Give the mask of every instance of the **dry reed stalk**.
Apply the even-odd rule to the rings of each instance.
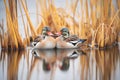
[[[28,21],[30,28],[33,38],[34,38],[38,35],[37,34],[32,23],[29,15],[28,12],[27,8],[23,1],[24,0],[20,0],[24,10],[26,14],[26,17]]]
[[[103,22],[101,25],[101,30],[99,35],[98,42],[99,47],[104,47],[105,46],[104,42],[105,40],[103,39],[105,39],[104,35],[106,34],[104,34],[105,30],[104,32],[105,28],[104,29],[105,25]]]
[[[2,43],[2,36],[0,31],[0,46]]]
[[[35,14],[41,16],[41,20],[38,24],[36,30],[37,34],[40,34],[43,27],[44,26],[46,26],[46,22],[44,17],[40,14],[38,13],[39,14]]]
[[[13,27],[15,32],[15,31],[16,37],[18,41],[18,46],[19,48],[24,48],[26,46],[23,44],[22,39],[19,33],[19,31],[18,28],[19,26],[18,26],[18,17],[17,17],[17,0],[14,0],[14,1],[10,1],[11,5],[10,6],[11,15],[14,12],[14,14],[11,17],[13,22]],[[11,11],[11,10],[13,10]],[[12,11],[14,11],[12,12]],[[15,7],[15,8],[14,7]],[[12,9],[11,8],[12,8]]]
[[[88,6],[88,2],[89,1],[85,0],[85,3],[86,7],[85,5],[86,15],[86,22],[89,23],[90,23],[89,19],[89,15]]]
[[[92,26],[90,24],[89,14],[88,7],[88,2],[86,1],[80,0],[81,9],[81,13],[82,12],[80,16],[81,16],[81,19],[79,21],[79,27],[77,29],[80,31],[78,33],[80,38],[86,38],[88,43],[92,42],[91,41],[91,38],[92,34],[90,30],[91,30]]]
[[[82,34],[82,27],[83,19],[82,21],[83,18],[83,13],[82,15],[81,13],[81,16],[79,16],[82,17],[82,19],[81,18],[79,20],[79,35],[81,38]],[[82,12],[83,8],[83,3],[82,5],[83,1],[84,0],[80,0],[80,4],[81,6],[80,11]]]
[[[17,0],[12,0],[14,1],[8,0],[9,5],[9,9],[11,14],[12,22],[15,18],[16,20],[17,14]]]
[[[115,20],[114,24],[116,24],[116,29],[118,34],[119,34],[120,28],[120,19],[119,14],[118,14]],[[120,13],[120,12],[119,11],[119,13]]]
[[[96,7],[97,1],[95,0],[90,0],[90,7],[91,11],[90,9],[91,13],[90,12],[91,16],[92,26],[93,29],[96,29],[96,26],[95,26],[97,18],[96,15]]]
[[[42,29],[42,26],[45,26],[44,20],[43,22],[39,23],[36,30],[37,34],[40,34]]]
[[[40,22],[39,28],[38,26],[37,32],[41,32],[40,31],[43,26],[43,25],[47,25],[50,26],[53,31],[59,31],[61,27],[66,25],[65,20],[64,22],[64,17],[59,15],[58,11],[54,5],[53,2],[55,1],[48,1],[48,4],[48,9],[46,6],[47,3],[44,2],[47,2],[47,1],[39,1],[41,2],[40,7],[42,13],[41,14],[44,20],[44,22],[43,20],[41,24]],[[44,5],[43,6],[43,4],[44,4]],[[46,15],[46,13],[47,13],[47,14]]]
[[[1,47],[3,48],[7,48],[7,45],[6,45],[8,41],[6,39],[7,37],[4,30],[3,19],[2,22],[0,25],[0,39]]]
[[[22,43],[25,43],[25,47],[27,43],[28,46],[30,43],[30,41],[27,29],[26,27],[27,27],[25,24],[25,22],[23,16],[22,17],[23,25],[24,27],[25,35],[27,39],[28,40]],[[18,0],[20,10],[21,14],[22,16],[23,14],[22,9],[20,3],[20,1]]]
[[[3,26],[2,28],[2,23],[0,23],[0,45],[2,46],[3,45],[2,41],[3,35],[3,29],[2,31]]]
[[[110,8],[111,9],[110,14],[111,12],[111,16],[112,18],[115,14],[115,8],[112,2]]]
[[[47,25],[50,25],[53,29],[55,31],[59,31],[61,26],[65,25],[64,24],[62,20],[64,20],[58,15],[57,10],[54,5],[51,5],[51,9],[50,10],[52,11],[50,15],[51,17],[49,19],[51,18],[51,22]],[[48,22],[49,22],[49,21],[48,20]]]
[[[92,27],[90,24],[86,23],[81,23],[82,25],[81,31],[80,34],[81,34],[80,38],[83,39],[87,39],[87,42],[85,43],[91,43],[92,39],[91,27]]]
[[[38,8],[39,8],[38,4],[38,0],[36,0],[36,13],[38,14]],[[37,24],[39,24],[39,17],[37,14],[36,17]]]
[[[120,11],[119,9],[113,17],[112,16],[112,21],[111,21],[109,26],[112,27],[112,25],[114,22],[117,16],[120,12]]]
[[[24,26],[24,32],[25,30],[26,39],[25,37],[23,44],[24,42],[25,46],[30,45],[30,38],[28,34],[28,31],[26,26]]]
[[[75,22],[75,14],[76,16],[75,12],[76,14],[77,5],[79,0],[75,0],[77,1],[72,2],[72,6],[71,4],[72,8],[73,18],[72,17],[73,21],[74,26],[73,24],[74,29],[73,27],[74,33],[75,34],[77,34],[76,31],[77,33],[76,28],[77,27],[79,27],[74,24]]]
[[[18,48],[18,43],[14,29],[13,25],[14,27],[11,17],[10,12],[6,3],[6,0],[4,0],[4,2],[6,10],[6,14],[7,26],[8,29],[11,42],[10,43],[12,48]]]
[[[13,22],[14,28],[14,29],[18,43],[18,47],[20,48],[24,48],[25,47],[25,43],[24,45],[21,37],[17,28],[18,24],[15,24],[18,22],[17,19]]]
[[[40,0],[39,2],[41,14],[44,18],[46,22],[47,25],[47,18],[49,14],[49,11],[47,9],[47,1],[45,0]],[[49,4],[48,5],[49,7]]]
[[[109,5],[111,1],[112,0],[104,0],[104,5],[103,3],[104,11],[104,17],[105,19],[109,19],[109,16],[108,18],[109,14],[108,15],[109,11]]]
[[[17,5],[16,3],[15,0],[13,1],[13,3],[11,1],[9,1],[9,7],[10,7],[10,10],[8,8],[6,3],[6,1],[3,2],[5,3],[5,7],[6,7],[6,15],[7,17],[6,18],[7,18],[7,27],[8,27],[8,32],[10,32],[10,34],[8,33],[9,34],[8,37],[12,38],[12,41],[9,41],[8,45],[10,46],[8,48],[13,48],[13,49],[15,48],[18,49],[19,46],[21,48],[21,47],[24,47],[24,44],[23,45],[22,39],[19,33],[19,31],[18,31],[17,11],[16,10],[17,10],[17,6],[16,6]],[[12,8],[12,7],[15,7],[15,8]],[[13,35],[13,37],[11,37]],[[12,13],[13,13],[13,14]],[[11,14],[11,15],[10,15]],[[15,43],[14,42],[15,42]],[[6,48],[7,48],[7,47]]]
[[[4,40],[3,38],[4,42],[4,47],[3,46],[1,47],[6,48],[7,50],[8,46],[8,34],[6,33],[4,33]]]
[[[40,15],[42,18],[41,22],[39,23],[36,30],[37,34],[40,34],[43,27],[45,26],[49,26],[48,23],[48,17],[50,13],[49,12],[47,6],[47,0],[39,0],[38,3],[39,3],[38,6],[40,6],[40,10],[41,14]],[[49,4],[48,5],[49,7]]]
[[[120,9],[120,0],[117,0],[117,4],[119,9]]]

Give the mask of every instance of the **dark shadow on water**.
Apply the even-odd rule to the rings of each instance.
[[[0,79],[3,80],[119,80],[120,76],[119,77],[120,71],[120,53],[118,47],[113,47],[115,48],[112,48],[104,50],[81,50],[72,49],[60,50],[41,50],[37,49],[33,50],[29,49],[17,51],[1,51],[0,56]]]

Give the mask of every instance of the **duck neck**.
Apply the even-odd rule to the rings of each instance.
[[[63,40],[64,40],[68,39],[66,38],[63,36],[62,35]]]
[[[64,41],[65,39],[65,37],[61,35],[60,37],[62,37],[60,39]]]

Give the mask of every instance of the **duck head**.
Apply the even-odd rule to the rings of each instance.
[[[66,28],[62,28],[60,31],[60,32],[63,37],[64,39],[65,37],[65,39],[69,37],[70,35],[68,28],[64,27]]]
[[[50,27],[46,26],[44,27],[43,27],[42,31],[42,35],[45,36],[52,35]]]
[[[70,65],[70,59],[66,58],[63,58],[62,64],[59,65],[60,70],[65,71],[67,71],[69,69]]]

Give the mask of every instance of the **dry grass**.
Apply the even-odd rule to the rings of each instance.
[[[2,36],[0,36],[1,37],[3,38],[2,43],[2,47],[7,48],[7,44],[3,43],[6,41],[8,44],[10,48],[16,48],[26,47],[24,46],[29,45],[30,41],[29,29],[33,39],[39,34],[41,33],[41,31],[42,27],[46,26],[50,26],[53,32],[57,32],[64,26],[69,28],[70,29],[70,33],[73,34],[79,35],[80,38],[84,38],[88,39],[87,42],[89,45],[90,43],[92,48],[93,47],[96,45],[103,48],[104,47],[109,46],[113,44],[117,41],[118,37],[118,33],[120,32],[120,1],[118,0],[116,0],[118,9],[116,10],[114,4],[113,6],[112,0],[90,0],[90,2],[89,2],[86,0],[78,0],[72,1],[68,3],[68,1],[66,1],[67,7],[65,8],[57,8],[54,3],[54,0],[36,0],[37,14],[36,15],[40,14],[40,15],[42,19],[39,19],[37,16],[37,21],[38,25],[36,30],[35,27],[34,27],[29,15],[27,7],[24,0],[18,0],[18,2],[20,6],[21,15],[23,14],[22,9],[24,9],[29,27],[28,27],[24,21],[24,19],[22,16],[22,20],[24,24],[24,28],[26,37],[27,38],[23,41],[21,36],[20,36],[18,28],[20,27],[18,24],[17,11],[16,13],[17,8],[15,2],[16,0],[11,1],[11,3],[9,0],[9,8],[6,2],[6,0],[4,0],[6,11],[7,29],[8,33]],[[12,12],[14,12],[13,15],[12,14],[11,16]],[[80,8],[77,6],[80,5]],[[78,19],[76,22],[76,18]],[[37,11],[41,10],[40,11],[40,12]]]

